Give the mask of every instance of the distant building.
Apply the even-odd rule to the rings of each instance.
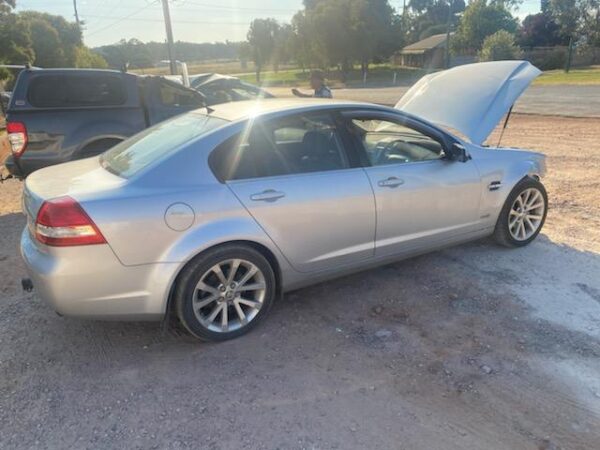
[[[394,64],[405,66],[432,69],[439,69],[445,67],[446,44],[446,33],[434,35],[405,47],[393,56],[393,60]]]

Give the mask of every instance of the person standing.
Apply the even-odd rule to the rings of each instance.
[[[325,73],[321,70],[312,70],[310,77],[310,85],[314,92],[313,94],[307,94],[299,91],[298,89],[294,88],[290,91],[296,96],[305,98],[307,97],[320,98],[332,98],[332,94],[330,89],[326,86],[325,81]]]

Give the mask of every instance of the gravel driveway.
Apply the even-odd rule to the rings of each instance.
[[[504,144],[534,148],[549,154],[547,185],[552,207],[543,234],[529,247],[517,250],[502,249],[485,240],[401,262],[291,293],[276,303],[268,320],[248,336],[221,344],[202,344],[172,332],[164,332],[158,324],[88,322],[57,317],[34,293],[22,294],[17,281],[25,274],[17,252],[18,236],[25,223],[19,209],[20,182],[13,181],[0,185],[0,449],[60,448],[255,449],[597,449],[600,441],[600,159],[600,119],[569,119],[516,115],[504,137]]]

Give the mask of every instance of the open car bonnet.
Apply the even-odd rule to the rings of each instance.
[[[527,61],[496,61],[464,65],[424,76],[406,92],[396,105],[395,108],[422,118],[434,123],[452,128],[465,135],[472,143],[482,144],[498,123],[533,80],[542,72]]]

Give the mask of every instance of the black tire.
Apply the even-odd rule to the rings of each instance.
[[[206,341],[222,341],[238,337],[248,332],[260,323],[268,313],[276,296],[277,289],[274,271],[267,259],[257,250],[249,246],[237,244],[227,244],[208,250],[190,262],[184,269],[180,275],[175,288],[173,300],[175,311],[182,325],[196,338]],[[252,264],[260,271],[264,280],[264,293],[261,297],[262,305],[253,318],[245,324],[238,324],[239,328],[232,331],[213,331],[203,324],[194,311],[194,299],[197,294],[196,287],[204,275],[216,265],[232,259],[239,259]],[[230,317],[239,317],[234,306],[227,303],[224,307],[228,309]],[[217,317],[222,318],[223,311]],[[211,302],[206,308],[211,307]],[[227,277],[229,273],[224,273]]]
[[[546,218],[548,207],[548,200],[546,190],[541,182],[531,177],[526,177],[517,184],[510,193],[501,211],[496,224],[493,236],[494,240],[500,245],[511,248],[520,247],[527,245],[535,239],[543,227]],[[541,222],[533,234],[526,239],[521,240],[515,239],[511,233],[509,227],[509,215],[518,196],[526,190],[532,188],[538,190],[541,194],[544,202]]]

